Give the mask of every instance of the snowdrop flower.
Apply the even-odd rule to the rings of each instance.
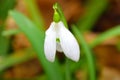
[[[54,61],[56,53],[56,50],[60,52],[64,52],[65,56],[66,56],[70,59],[77,62],[79,59],[80,53],[79,46],[75,38],[71,32],[65,27],[62,21],[57,22],[59,23],[53,22],[52,22],[49,28],[46,32],[46,34],[44,46],[45,55],[48,60],[52,62]]]
[[[60,52],[63,52],[65,55],[66,56],[70,59],[77,62],[79,59],[80,55],[80,51],[79,46],[76,39],[75,38],[71,32],[65,27],[63,23],[60,19],[60,15],[58,13],[55,8],[56,8],[55,6],[54,10],[55,10],[53,18],[53,21],[50,26],[46,32],[45,40],[44,45],[44,49],[45,55],[46,57],[49,61],[54,62],[56,53],[56,50]]]

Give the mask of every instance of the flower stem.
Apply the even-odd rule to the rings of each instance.
[[[65,78],[67,79],[64,80],[71,80],[71,76],[70,67],[69,68],[70,64],[69,60],[70,59],[66,58],[66,70],[65,68],[66,72],[65,76],[66,74]]]

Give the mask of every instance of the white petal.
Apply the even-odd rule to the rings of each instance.
[[[56,49],[57,51],[62,52],[63,51],[59,42],[57,42]]]
[[[51,24],[49,28],[46,32],[45,40],[44,45],[44,49],[45,55],[48,60],[52,62],[55,60],[56,48],[56,33],[54,29],[55,22],[54,24],[54,22],[52,23]]]
[[[61,22],[58,23],[59,27],[59,33],[60,43],[63,50],[63,51],[67,57],[77,62],[79,60],[80,54],[80,49],[78,44],[77,41],[73,35],[69,30],[65,28],[64,24]]]

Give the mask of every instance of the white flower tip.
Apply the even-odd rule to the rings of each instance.
[[[46,57],[48,61],[53,62],[54,62],[55,59],[50,57]]]
[[[76,62],[78,62],[80,58],[80,53],[76,53],[76,55],[74,54],[73,56],[69,57],[71,59]]]
[[[46,45],[45,44],[44,50],[46,59],[51,62],[54,62],[55,58],[55,54],[56,52],[55,45],[53,49],[52,46],[48,45],[50,46]]]
[[[72,60],[76,62],[80,61],[79,60],[79,57],[74,58]]]

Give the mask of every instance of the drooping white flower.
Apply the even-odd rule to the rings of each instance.
[[[66,56],[70,59],[77,62],[79,59],[80,55],[80,51],[79,46],[75,38],[71,32],[65,27],[62,21],[57,22],[59,23],[53,22],[52,22],[50,26],[46,32],[45,40],[44,45],[44,49],[45,55],[48,60],[52,62],[55,60],[56,50],[60,52],[63,52],[65,55]],[[56,40],[58,39],[59,41]]]

